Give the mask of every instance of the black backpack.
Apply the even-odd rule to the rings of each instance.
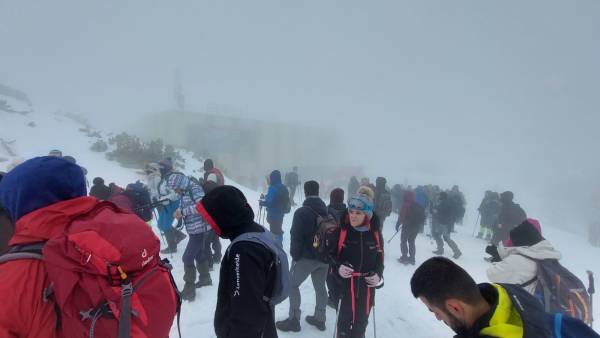
[[[144,184],[139,181],[128,185],[127,185],[124,193],[129,199],[132,203],[133,207],[133,212],[143,220],[146,222],[152,220],[153,216],[151,199],[149,190]]]
[[[520,255],[538,263],[536,277],[520,286],[524,287],[538,281],[535,291],[534,296],[544,304],[545,311],[549,313],[560,313],[580,320],[591,326],[592,312],[591,299],[582,281],[571,272],[560,264],[558,260],[554,259],[548,259],[540,260],[521,254]]]
[[[319,214],[314,210],[310,208],[316,215],[316,219],[317,229],[313,237],[313,242],[312,246],[313,252],[317,260],[328,264],[331,263],[330,256],[331,249],[336,243],[331,241],[333,233],[339,226],[334,216],[330,214],[323,216]]]
[[[289,213],[291,210],[291,203],[288,190],[285,186],[281,185],[280,190],[279,188],[277,199],[280,210],[285,214]]]

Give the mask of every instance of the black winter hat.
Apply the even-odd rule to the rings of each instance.
[[[229,238],[235,230],[254,223],[254,213],[243,193],[238,189],[232,186],[224,185],[214,189],[204,196],[202,200],[196,207],[201,216],[206,220],[220,237]]]
[[[207,171],[212,170],[214,168],[214,164],[212,159],[206,159],[203,166],[204,170]]]
[[[510,231],[510,237],[513,246],[531,246],[536,244],[540,242],[544,239],[540,233],[529,221],[525,220],[524,222]]]
[[[305,196],[319,196],[319,186],[318,182],[317,182],[313,180],[305,182],[304,187]]]
[[[377,177],[376,180],[376,187],[385,187],[386,183],[387,185],[387,180],[383,177]]]
[[[93,183],[95,185],[104,185],[104,181],[103,178],[99,177],[95,177],[97,178],[94,178]]]
[[[344,203],[344,190],[340,188],[336,188],[332,190],[330,194],[330,203],[333,204],[340,204]]]
[[[509,203],[513,201],[514,197],[514,196],[513,192],[509,191],[506,191],[502,193],[500,197],[502,202]]]

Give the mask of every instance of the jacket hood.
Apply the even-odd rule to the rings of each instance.
[[[99,202],[95,197],[82,197],[60,202],[59,202],[32,212],[24,216],[17,221],[15,225],[15,232],[8,245],[16,245],[44,241],[56,236],[63,232],[69,223],[76,217],[92,210]]]
[[[557,250],[553,246],[550,242],[546,240],[542,240],[542,241],[534,245],[526,247],[508,247],[504,248],[503,252],[500,252],[502,258],[506,257],[510,255],[520,254],[536,259],[555,259],[559,260],[562,258],[562,254]]]
[[[327,207],[323,200],[321,198],[314,196],[310,197],[308,197],[303,203],[304,208],[305,207],[309,207],[322,216],[327,215],[328,211]]]
[[[243,193],[235,187],[226,185],[215,188],[204,196],[201,202],[196,205],[196,208],[199,213],[211,226],[217,235],[224,238],[234,238],[239,234],[243,232],[244,228],[254,227],[254,213]]]
[[[30,159],[18,166],[5,175],[0,184],[0,203],[14,224],[22,217],[34,211],[62,201],[69,200],[87,195],[86,181],[81,167],[58,157],[47,156]]]
[[[272,171],[269,177],[269,182],[271,186],[282,184],[282,180],[280,171],[276,170],[275,170],[273,171]]]

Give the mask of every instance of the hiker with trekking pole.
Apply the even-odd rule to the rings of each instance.
[[[367,187],[361,187],[356,195],[350,198],[348,205],[348,212],[342,217],[340,226],[333,234],[331,244],[330,255],[332,262],[332,267],[340,281],[339,285],[340,299],[338,303],[338,310],[335,333],[340,337],[364,337],[371,311],[374,311],[375,290],[383,286],[384,252],[379,218],[373,212],[373,191]]]

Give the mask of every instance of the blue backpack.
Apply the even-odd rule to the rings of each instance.
[[[269,275],[274,274],[274,283],[271,290],[266,291],[271,294],[263,295],[263,299],[273,305],[277,305],[287,299],[289,294],[289,268],[288,257],[280,243],[275,239],[273,234],[265,229],[265,232],[251,232],[242,234],[233,240],[226,251],[226,255],[229,256],[230,248],[238,242],[246,241],[260,244],[271,251],[273,255],[273,260],[269,268]]]

